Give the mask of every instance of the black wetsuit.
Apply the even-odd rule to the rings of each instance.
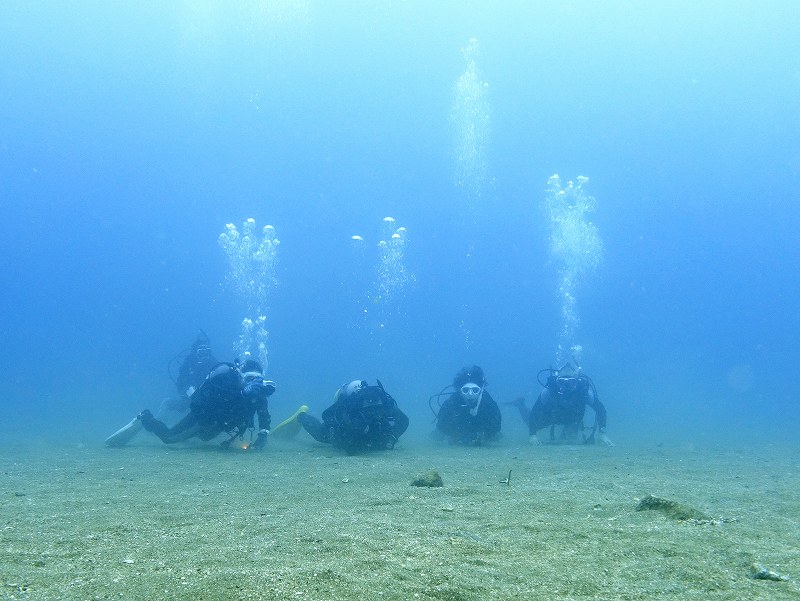
[[[249,428],[254,427],[254,417],[258,416],[258,428],[269,431],[271,419],[268,409],[268,398],[266,394],[256,397],[243,395],[240,375],[234,366],[226,363],[217,365],[198,389],[191,395],[190,412],[171,429],[147,412],[140,415],[145,429],[155,434],[165,443],[180,442],[196,436],[205,441],[210,440],[224,432],[232,436],[236,433],[242,434]]]
[[[452,394],[442,405],[437,415],[436,427],[454,442],[465,444],[478,444],[484,440],[494,437],[500,433],[502,417],[498,406],[489,393],[484,390],[476,415],[472,415],[469,407],[462,396],[458,391]]]
[[[382,449],[393,448],[398,439],[406,430],[409,424],[408,417],[398,408],[394,399],[379,386],[369,386],[348,397],[341,396],[322,413],[322,421],[306,413],[301,413],[297,418],[306,431],[318,442],[329,443],[344,449],[349,453],[370,449]],[[365,403],[366,398],[374,401]]]
[[[593,386],[584,378],[579,378],[577,387],[573,391],[561,393],[555,391],[549,387],[544,389],[540,394],[530,412],[528,420],[529,433],[533,435],[543,428],[556,425],[564,426],[565,435],[569,429],[576,433],[583,428],[583,420],[587,404],[596,412],[596,424],[600,432],[604,432],[606,427],[606,409],[595,393]]]

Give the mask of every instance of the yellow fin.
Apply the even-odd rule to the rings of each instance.
[[[293,438],[301,429],[301,425],[297,418],[302,413],[308,412],[309,408],[306,404],[302,404],[295,413],[272,429],[270,435],[271,438],[286,439]]]

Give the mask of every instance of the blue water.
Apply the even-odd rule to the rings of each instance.
[[[793,2],[470,2],[183,2],[170,3],[4,2],[0,7],[0,267],[4,419],[0,431],[96,443],[143,407],[155,407],[173,391],[165,366],[203,327],[221,358],[230,359],[246,306],[226,284],[227,260],[216,241],[227,223],[273,224],[280,240],[277,286],[268,296],[269,375],[279,383],[272,414],[279,420],[304,401],[320,412],[337,386],[354,378],[380,379],[413,418],[409,436],[423,438],[431,428],[427,397],[444,387],[464,363],[483,366],[495,399],[536,398],[536,371],[554,365],[561,321],[557,268],[549,261],[548,224],[542,209],[547,179],[556,172],[566,181],[585,174],[597,209],[589,216],[604,244],[601,266],[576,289],[583,368],[593,377],[609,412],[609,434],[620,444],[627,440],[792,439],[798,430],[798,234],[800,223],[800,13]],[[479,193],[456,184],[458,124],[449,116],[470,39],[475,39],[490,124],[484,147],[487,178]],[[377,282],[378,238],[386,215],[409,230],[402,261],[416,279],[386,304],[369,296]],[[524,441],[525,431],[514,412],[505,413],[506,442]],[[355,233],[365,238],[365,256],[356,256],[350,240]]]

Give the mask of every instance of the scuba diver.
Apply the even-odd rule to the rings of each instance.
[[[168,366],[169,375],[176,387],[178,396],[164,399],[156,415],[160,415],[168,411],[173,411],[183,414],[189,411],[190,403],[190,398],[195,390],[200,386],[212,370],[220,363],[213,354],[210,345],[210,341],[205,332],[201,329],[191,346],[171,359]],[[174,364],[180,361],[177,376],[174,375]]]
[[[435,416],[437,429],[449,438],[451,443],[467,445],[480,445],[485,441],[495,437],[500,433],[502,417],[498,406],[486,389],[487,384],[483,371],[478,365],[461,368],[454,378],[453,383],[429,399],[429,405]],[[440,406],[437,411],[433,409],[432,402],[434,398],[439,399],[447,394],[451,394]],[[453,392],[449,392],[452,386]]]
[[[267,443],[271,419],[268,409],[268,398],[276,391],[274,382],[264,379],[262,366],[247,353],[233,363],[220,363],[215,360],[208,344],[208,337],[202,331],[186,354],[175,381],[180,397],[175,403],[183,406],[184,417],[170,428],[146,409],[130,422],[107,438],[105,444],[117,448],[126,444],[143,429],[153,433],[167,444],[188,440],[193,437],[208,441],[223,433],[229,434],[221,446],[228,447],[237,437],[243,442],[246,431],[250,430],[250,439],[241,447],[259,450]],[[256,416],[258,421],[258,435],[253,439]],[[180,410],[179,406],[169,405],[171,409]],[[166,407],[163,403],[159,413]]]
[[[300,411],[296,418],[305,430],[318,442],[329,443],[341,448],[349,454],[370,450],[392,449],[409,424],[409,419],[398,407],[396,402],[385,390],[379,380],[376,385],[370,385],[364,380],[355,380],[343,386],[336,391],[333,404],[322,412],[322,420],[310,415],[305,411]]]
[[[529,427],[529,442],[534,445],[542,444],[537,431],[550,426],[550,442],[555,441],[555,426],[562,426],[561,441],[575,440],[580,432],[583,444],[594,444],[596,431],[601,442],[608,446],[614,446],[606,434],[606,409],[600,400],[593,382],[589,377],[568,363],[558,370],[546,369],[540,371],[537,378],[544,388],[532,408],[528,410],[523,399],[518,399],[511,403],[517,406],[523,419]],[[584,426],[585,406],[591,407],[595,414],[595,420],[592,426],[588,428]],[[544,374],[548,374],[546,381],[542,382],[541,378]]]
[[[208,375],[204,382],[190,395],[190,412],[171,429],[145,409],[137,417],[144,429],[156,435],[166,444],[184,441],[196,436],[206,442],[225,432],[229,437],[220,444],[224,448],[228,448],[236,437],[243,441],[246,432],[250,430],[250,439],[242,445],[244,449],[261,450],[267,442],[271,420],[268,408],[268,399],[276,390],[274,382],[264,379],[262,366],[254,359],[244,356],[233,364],[220,363]],[[259,431],[253,440],[256,417]]]

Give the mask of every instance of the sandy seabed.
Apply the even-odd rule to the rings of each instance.
[[[221,450],[211,445],[164,446],[142,436],[123,449],[1,442],[0,543],[0,598],[46,600],[139,599],[190,600],[311,599],[414,599],[469,600],[500,599],[741,600],[800,599],[800,451],[789,447],[718,448],[616,447],[546,445],[539,447],[501,443],[480,448],[432,446],[403,441],[396,450],[351,457],[301,436],[291,442],[272,441],[263,453]],[[638,500],[649,494],[673,500],[713,517],[706,521],[680,521],[656,510],[637,511]],[[442,488],[413,487],[410,480],[434,467],[445,481]],[[760,568],[786,580],[753,579]]]

